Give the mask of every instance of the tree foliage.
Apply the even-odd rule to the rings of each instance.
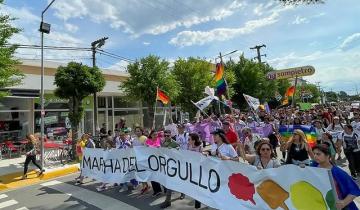
[[[17,28],[12,26],[11,21],[15,20],[8,15],[0,15],[0,89],[13,86],[19,84],[24,76],[15,66],[21,63],[16,59],[14,59],[14,54],[17,47],[16,45],[9,45],[8,40],[15,34],[21,31],[21,30]],[[0,97],[6,95],[6,92],[0,92]],[[3,0],[0,0],[0,9],[3,4]]]
[[[71,123],[73,144],[73,151],[75,151],[78,127],[83,117],[84,109],[82,104],[82,100],[86,97],[95,92],[101,92],[105,85],[105,79],[101,71],[97,68],[92,68],[82,64],[74,62],[70,62],[67,66],[59,66],[55,75],[55,79],[54,83],[57,87],[55,91],[55,95],[61,98],[68,99],[69,101],[69,118]]]
[[[149,112],[147,112],[150,123],[152,120],[153,107],[155,102],[156,94],[157,87],[166,92],[172,102],[179,94],[179,87],[178,83],[170,72],[169,66],[169,62],[160,59],[160,57],[152,55],[149,55],[132,64],[128,65],[127,70],[130,75],[130,77],[120,85],[120,89],[124,92],[129,99],[134,100],[141,101],[143,105],[147,106],[149,108]]]
[[[261,63],[257,63],[253,61],[247,59],[242,55],[240,58],[239,62],[233,64],[228,66],[235,75],[235,80],[232,86],[234,90],[234,94],[232,100],[242,108],[247,107],[243,94],[251,95],[252,96],[258,98],[263,102],[271,100],[275,95],[275,93],[278,89],[278,81],[268,80],[265,75],[269,72],[273,70],[273,68],[266,64]]]
[[[336,93],[337,92],[330,91],[329,92],[325,92],[325,94],[327,102],[336,102],[338,101],[338,97]]]
[[[211,65],[208,61],[189,57],[191,58],[186,59],[178,58],[174,64],[174,68],[171,72],[175,79],[179,85],[179,93],[175,100],[176,104],[181,106],[182,110],[188,112],[192,115],[197,111],[197,108],[190,102],[193,101],[195,102],[205,97],[204,96],[204,90],[206,86],[210,86],[213,79],[213,74],[211,71]]]
[[[321,94],[319,90],[315,84],[304,84],[301,86],[299,86],[297,96],[298,96],[297,100],[302,100],[300,97],[301,95],[306,97],[302,97],[307,99],[304,99],[304,101],[312,103],[318,103],[321,99]],[[311,97],[305,98],[307,97],[305,96],[313,96]]]

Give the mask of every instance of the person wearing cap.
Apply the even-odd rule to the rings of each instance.
[[[188,143],[189,133],[185,132],[185,125],[183,124],[179,124],[178,127],[178,134],[176,136],[176,143],[179,145],[180,149],[185,150],[187,150],[188,146]]]
[[[216,156],[223,160],[228,160],[239,161],[238,155],[234,148],[229,142],[226,137],[224,130],[220,129],[217,129],[217,130],[211,133],[214,137],[215,144],[212,145],[211,154],[211,155]]]
[[[230,144],[233,145],[234,149],[236,147],[237,143],[239,140],[237,134],[231,129],[230,124],[228,121],[224,121],[223,124],[223,129],[225,133],[227,139]]]
[[[327,130],[332,131],[337,131],[342,132],[344,129],[344,127],[340,120],[341,119],[337,116],[336,116],[333,118],[333,122],[329,124],[329,127],[328,125]]]

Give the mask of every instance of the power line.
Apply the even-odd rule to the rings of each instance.
[[[136,62],[135,60],[131,59],[115,54],[101,49],[97,49],[96,51],[100,54],[111,57],[113,58],[122,60],[132,63]]]
[[[68,50],[85,51],[91,51],[91,48],[75,47],[67,47],[49,46],[44,46],[44,49],[53,50]],[[39,45],[30,45],[12,44],[4,44],[3,47],[10,47],[15,45],[17,48],[28,49],[41,49],[41,46]]]

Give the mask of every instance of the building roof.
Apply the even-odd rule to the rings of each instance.
[[[129,77],[130,75],[126,72],[119,70],[101,69],[104,75],[110,75],[124,77]],[[41,67],[41,61],[40,59],[28,60],[21,60],[21,59],[19,60],[23,63],[19,65],[22,66],[28,66],[37,67]],[[60,66],[65,66],[68,64],[66,63],[50,61],[44,61],[44,67],[50,69],[55,69],[59,67]]]

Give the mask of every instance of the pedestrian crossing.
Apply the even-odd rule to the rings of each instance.
[[[11,209],[20,210],[29,210],[28,208],[23,206],[23,207],[18,208],[15,206],[19,204],[19,202],[13,199],[7,200],[5,199],[9,198],[8,195],[4,194],[0,194],[0,209],[11,208]]]

